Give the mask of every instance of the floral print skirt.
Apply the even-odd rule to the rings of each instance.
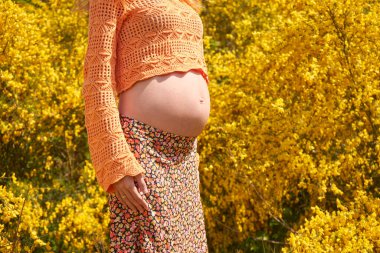
[[[183,136],[162,130],[125,115],[120,115],[120,120],[125,137],[138,162],[145,168],[146,172],[144,177],[149,193],[141,196],[148,202],[149,210],[134,212],[119,201],[114,193],[108,195],[110,214],[110,252],[145,252],[154,253],[174,252],[183,253],[187,252],[202,253],[208,251],[203,212],[199,187],[199,156],[197,152],[197,137]]]

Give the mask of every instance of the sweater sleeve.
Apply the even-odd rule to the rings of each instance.
[[[117,22],[123,11],[122,4],[118,4],[118,0],[91,0],[89,8],[88,45],[84,62],[84,81],[82,89],[82,95],[84,99],[85,111],[85,126],[87,131],[90,156],[96,173],[96,177],[98,182],[104,190],[110,193],[115,192],[111,185],[127,175],[132,176],[146,172],[138,162],[131,151],[123,132],[120,121],[118,108],[116,103],[115,92],[115,70],[117,38]]]

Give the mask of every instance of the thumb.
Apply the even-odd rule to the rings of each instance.
[[[139,191],[143,193],[143,194],[147,194],[149,192],[146,184],[144,178],[145,177],[141,172],[140,174],[136,176],[136,183],[137,181]]]

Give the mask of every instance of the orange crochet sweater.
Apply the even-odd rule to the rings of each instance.
[[[122,91],[126,90],[138,81],[154,76],[176,71],[186,71],[194,69],[200,72],[208,84],[209,80],[203,53],[203,24],[198,12],[183,0],[90,0],[89,11],[88,44],[84,62],[84,80],[82,94],[85,104],[85,125],[87,130],[90,155],[96,174],[96,178],[104,190],[108,192],[115,192],[111,185],[127,175],[134,176],[140,173],[145,173],[145,169],[137,161],[126,140],[121,127],[118,108],[116,101]]]

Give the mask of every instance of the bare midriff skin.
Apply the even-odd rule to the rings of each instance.
[[[119,113],[124,116],[128,116],[142,122],[162,130],[184,136],[197,136],[201,133],[207,122],[210,112],[210,100],[207,83],[200,73],[194,70],[186,72],[174,72],[156,76],[136,82],[133,86],[123,92],[119,96]],[[144,209],[149,210],[148,202],[141,196],[141,192],[146,195],[149,192],[142,172],[134,177],[130,176],[126,176],[113,184],[116,195],[121,202],[133,210],[142,212]],[[140,193],[138,193],[134,183],[136,179]]]
[[[147,79],[138,81],[130,88],[121,93],[119,97],[119,111],[121,115],[128,116],[162,130],[184,136],[198,136],[202,131],[207,123],[210,112],[210,98],[207,83],[200,73],[194,70],[186,72],[174,72],[162,75],[155,76]]]

